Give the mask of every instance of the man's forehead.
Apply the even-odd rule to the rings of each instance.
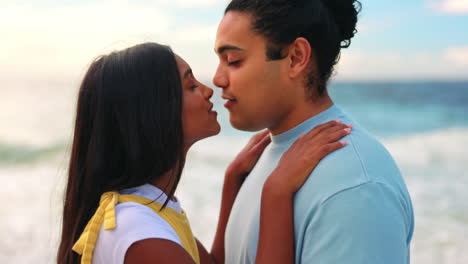
[[[228,12],[223,18],[218,28],[216,36],[215,50],[217,53],[221,53],[227,50],[231,50],[240,51],[245,50],[249,43],[252,39],[254,33],[251,28],[250,21],[251,23],[251,17],[248,13],[234,12]]]
[[[220,23],[218,29],[218,34],[235,33],[233,32],[240,31],[250,31],[252,28],[252,20],[253,16],[249,13],[245,12],[229,11],[229,12],[225,14]]]

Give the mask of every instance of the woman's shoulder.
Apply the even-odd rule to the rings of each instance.
[[[165,220],[149,207],[135,202],[124,202],[116,205],[115,209],[116,223],[116,228],[112,230],[106,230],[101,226],[94,252],[93,263],[123,263],[126,251],[134,243],[145,239],[156,238],[169,240],[181,245],[180,239],[174,229]]]

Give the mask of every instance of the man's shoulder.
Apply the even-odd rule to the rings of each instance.
[[[377,140],[363,129],[357,126],[353,129],[352,133],[343,139],[348,143],[346,146],[330,154],[321,160],[297,194],[296,200],[306,200],[311,201],[317,205],[328,199],[337,193],[371,182],[380,182],[391,187],[400,188],[402,181],[399,169],[391,156],[384,146]]]

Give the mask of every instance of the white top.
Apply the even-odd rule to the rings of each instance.
[[[93,255],[92,264],[106,264],[110,263],[119,264],[123,264],[126,252],[131,245],[138,241],[151,238],[166,239],[174,242],[182,246],[180,239],[174,229],[161,217],[149,207],[135,202],[124,202],[116,205],[115,211],[116,219],[116,228],[113,230],[104,230],[102,225],[99,233]],[[148,184],[120,191],[120,194],[127,194],[140,196],[163,204],[168,196],[155,186]],[[170,200],[167,206],[181,213],[182,211],[179,202]]]

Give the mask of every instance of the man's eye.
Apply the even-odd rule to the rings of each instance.
[[[228,62],[228,66],[234,66],[239,64],[240,62],[240,60],[238,60],[236,61]]]

